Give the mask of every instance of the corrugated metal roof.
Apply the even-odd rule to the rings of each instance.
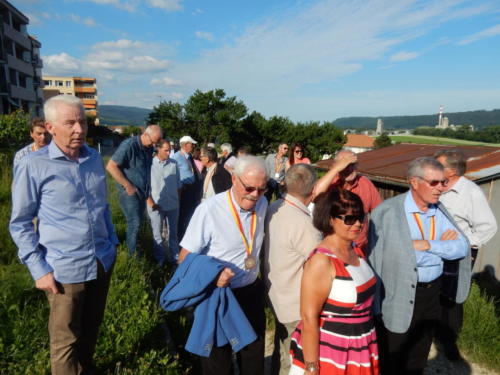
[[[392,181],[398,183],[406,183],[406,172],[408,164],[417,157],[428,156],[432,156],[437,150],[458,148],[467,156],[467,171],[466,176],[473,180],[483,179],[489,177],[500,174],[500,147],[476,146],[431,145],[425,144],[414,144],[402,143],[391,146],[358,154],[359,165],[358,170],[365,176],[379,180]],[[323,169],[328,169],[333,161],[333,159],[318,161],[317,166]]]

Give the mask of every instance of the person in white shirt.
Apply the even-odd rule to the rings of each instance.
[[[466,169],[466,157],[459,149],[445,149],[437,152],[434,156],[444,167],[444,175],[448,182],[445,192],[441,195],[440,200],[451,214],[456,223],[469,240],[471,248],[472,268],[478,253],[479,249],[493,237],[498,229],[495,217],[481,188],[464,176]],[[456,345],[456,339],[463,322],[463,304],[458,304],[443,297],[442,302],[442,320],[438,335],[443,346],[445,355],[450,359],[455,360],[461,359]]]
[[[217,154],[216,149],[205,147],[201,148],[200,159],[204,167],[204,173],[202,197],[202,201],[214,195],[227,190],[232,186],[231,175],[227,170],[227,169],[217,162]]]
[[[180,245],[179,263],[182,263],[189,253],[199,253],[216,258],[226,266],[213,282],[219,287],[229,286],[257,336],[256,340],[242,349],[237,354],[241,374],[260,375],[264,373],[264,339],[265,331],[264,286],[259,276],[260,251],[264,236],[264,223],[267,207],[267,200],[263,195],[267,188],[267,174],[263,160],[257,157],[248,155],[237,159],[233,171],[231,189],[208,198],[198,206],[190,222]],[[220,347],[213,347],[208,358],[200,357],[203,375],[232,375],[231,361],[232,353],[230,344]]]

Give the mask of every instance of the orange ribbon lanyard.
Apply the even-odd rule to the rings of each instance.
[[[252,214],[250,230],[250,244],[245,235],[242,223],[231,196],[230,189],[227,192],[227,198],[229,205],[233,218],[242,238],[246,251],[248,257],[252,254],[254,240],[256,231],[256,227],[257,219],[256,210],[253,210]]]
[[[282,157],[280,161],[278,161],[278,157],[276,155],[275,160],[275,173],[279,173],[284,163],[284,161]]]
[[[414,217],[420,232],[423,240],[425,240],[425,233],[422,221],[420,214],[415,212],[413,215]],[[430,221],[429,240],[434,240],[435,238],[435,216],[431,216]]]
[[[309,216],[311,216],[309,211],[307,211],[303,209],[299,206],[293,202],[287,199],[284,199],[284,201],[290,205],[295,207],[297,208],[305,214]]]

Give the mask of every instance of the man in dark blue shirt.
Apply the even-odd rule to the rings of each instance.
[[[162,138],[162,133],[161,128],[157,125],[149,125],[141,135],[130,138],[122,142],[109,161],[106,168],[111,175],[117,182],[119,191],[119,202],[127,222],[127,228],[126,239],[130,254],[135,253],[137,242],[137,237],[146,206],[146,200],[150,193],[150,173],[154,147]]]

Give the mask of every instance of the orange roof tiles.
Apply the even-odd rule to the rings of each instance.
[[[370,137],[366,135],[352,134],[347,134],[347,141],[345,145],[343,146],[348,147],[373,148],[374,146],[374,138]]]

